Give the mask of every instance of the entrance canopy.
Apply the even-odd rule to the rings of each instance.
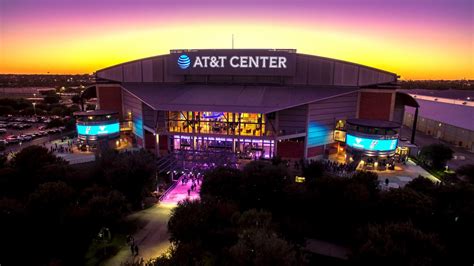
[[[308,87],[286,86],[257,86],[235,85],[203,85],[179,84],[175,85],[132,83],[123,83],[122,87],[127,91],[151,107],[156,110],[173,111],[201,111],[226,112],[268,113],[301,105],[348,93],[355,92],[359,88],[339,87]]]

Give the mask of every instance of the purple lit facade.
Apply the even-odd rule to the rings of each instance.
[[[284,158],[316,158],[336,151],[338,145],[334,138],[334,131],[338,125],[352,118],[374,119],[402,123],[405,101],[396,91],[397,74],[349,62],[298,53],[294,50],[266,50],[228,49],[224,50],[173,50],[168,54],[132,61],[96,71],[97,83],[87,90],[96,94],[99,109],[116,110],[122,117],[122,121],[129,124],[137,145],[161,155],[178,150],[221,150],[232,151],[248,159],[269,158],[278,155]]]

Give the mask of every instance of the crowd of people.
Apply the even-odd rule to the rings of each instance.
[[[190,189],[188,189],[188,196],[190,196],[192,191],[196,191],[199,184],[200,185],[202,183],[203,177],[200,173],[196,174],[192,172],[191,172],[187,174],[186,173],[184,174],[181,180],[182,185],[185,185],[189,183],[187,182],[192,182]]]
[[[74,144],[72,140],[69,140],[65,143],[63,143],[58,145],[58,143],[51,144],[50,148],[49,148],[51,152],[62,153],[73,153],[73,146]]]
[[[352,176],[355,172],[358,165],[354,162],[350,163],[341,163],[329,160],[323,160],[321,161],[324,167],[325,171],[329,172],[338,176],[344,177],[348,177]]]

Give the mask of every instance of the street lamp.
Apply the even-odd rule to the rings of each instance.
[[[34,102],[32,103],[34,110],[34,115],[36,118],[36,110],[35,105],[36,107],[36,102]]]

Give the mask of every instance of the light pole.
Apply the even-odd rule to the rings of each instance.
[[[35,105],[36,107],[36,102],[34,102],[32,103],[34,110],[34,115],[36,119],[36,110]]]

